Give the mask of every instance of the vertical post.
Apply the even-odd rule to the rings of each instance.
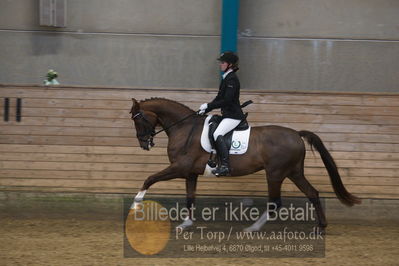
[[[239,0],[223,0],[222,5],[222,19],[221,42],[221,52],[230,51],[237,52],[237,38],[238,30],[239,8]]]
[[[4,103],[3,118],[5,122],[8,122],[9,120],[9,113],[10,103],[9,98],[4,98]]]
[[[21,98],[17,98],[16,111],[16,120],[17,122],[21,122],[22,112],[22,100]]]

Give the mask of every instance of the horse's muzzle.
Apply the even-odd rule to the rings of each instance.
[[[155,145],[153,141],[153,137],[151,136],[146,140],[139,140],[141,148],[148,151]]]

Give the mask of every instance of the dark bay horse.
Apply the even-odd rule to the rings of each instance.
[[[249,146],[246,154],[230,156],[231,176],[241,176],[250,174],[264,169],[266,173],[269,201],[281,206],[281,186],[286,176],[303,192],[314,205],[320,227],[324,228],[328,225],[320,202],[318,192],[308,181],[304,175],[305,145],[303,139],[318,151],[328,172],[335,194],[342,203],[349,206],[360,203],[359,199],[348,192],[344,187],[335,162],[319,137],[314,133],[307,131],[298,131],[284,127],[270,125],[272,126],[258,126],[251,129]],[[169,139],[167,149],[170,165],[165,169],[148,177],[145,181],[140,191],[135,198],[132,208],[142,200],[147,190],[156,182],[179,178],[186,179],[187,208],[191,207],[195,200],[196,185],[198,176],[203,174],[209,155],[201,146],[200,141],[202,129],[206,116],[197,114],[187,106],[171,100],[158,98],[152,98],[138,102],[134,98],[131,112],[140,145],[144,150],[149,150],[153,144],[153,138],[156,125],[164,128]],[[268,217],[264,214],[258,223],[249,230],[259,230]],[[193,224],[189,216],[182,226],[183,228]]]

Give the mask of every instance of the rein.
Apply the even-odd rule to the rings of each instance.
[[[168,126],[161,129],[156,132],[154,132],[154,128],[150,134],[145,133],[140,135],[139,137],[139,141],[141,137],[144,136],[150,135],[149,139],[147,140],[150,146],[154,146],[153,139],[156,135],[171,128],[176,125],[195,115],[199,115],[199,111],[197,111],[175,122]],[[151,124],[145,117],[142,112],[142,111],[137,112],[132,118],[132,120],[133,120],[139,116],[141,116],[144,120],[147,123]],[[254,102],[251,100],[245,102],[239,107],[243,108],[252,103]],[[190,135],[192,135],[192,133],[195,127],[195,125],[194,124],[191,130]],[[190,142],[191,140],[190,136],[185,145],[186,148],[190,138]]]
[[[172,124],[167,127],[160,130],[151,134],[152,137],[156,136],[157,134],[167,130],[176,125],[193,116],[198,114],[200,112],[198,111],[195,112]],[[253,103],[253,102],[254,101],[250,100],[245,102],[239,107],[243,108]]]
[[[156,132],[155,133],[153,128],[150,133],[151,134],[146,133],[138,135],[138,139],[142,141],[147,141],[149,145],[149,146],[153,147],[155,145],[153,141],[153,138],[158,134],[169,129],[174,126],[193,116],[198,114],[198,111],[197,111],[172,124]],[[140,110],[139,112],[132,117],[132,120],[136,119],[137,117],[141,116],[144,121],[152,126],[151,124],[146,118]],[[147,140],[142,139],[142,137],[148,136],[146,135],[149,135],[149,137]]]
[[[152,138],[153,137],[158,134],[162,132],[167,130],[176,125],[193,116],[198,114],[198,110],[197,112],[194,112],[194,113],[187,116],[182,119],[177,121],[178,122],[173,123],[167,127],[164,128],[158,131],[151,134]]]

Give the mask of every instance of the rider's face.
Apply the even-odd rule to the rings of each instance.
[[[229,64],[226,62],[220,61],[219,66],[220,64],[220,69],[222,72],[226,72],[229,67]]]

